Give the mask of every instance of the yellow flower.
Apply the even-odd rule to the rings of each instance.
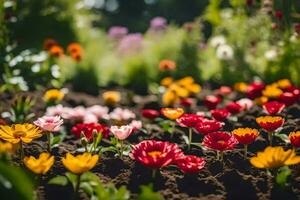
[[[95,166],[99,158],[99,156],[97,155],[93,155],[90,153],[85,153],[75,156],[69,153],[67,153],[66,158],[62,158],[62,162],[65,167],[70,171],[75,174],[81,174],[90,170]]]
[[[266,87],[262,92],[263,96],[271,98],[276,98],[280,96],[283,92],[282,90],[275,86],[269,85],[270,86],[266,86]]]
[[[184,112],[185,111],[181,108],[162,108],[161,111],[164,116],[169,119],[174,120],[180,117]]]
[[[245,93],[247,91],[248,87],[248,85],[244,82],[239,82],[234,85],[234,89],[239,92]]]
[[[169,90],[174,92],[177,96],[181,97],[185,98],[183,97],[188,97],[189,95],[189,91],[185,89],[186,88],[180,86],[176,84],[172,84],[169,89]]]
[[[163,105],[168,106],[174,105],[178,100],[180,98],[175,94],[176,93],[170,90],[169,90],[165,92],[162,97],[162,101]]]
[[[102,96],[103,99],[105,104],[108,105],[114,105],[120,102],[121,100],[121,96],[120,92],[116,91],[107,91],[103,93]]]
[[[267,102],[268,102],[268,97],[262,96],[261,97],[255,98],[254,102],[258,105],[262,105]]]
[[[28,157],[25,157],[23,161],[27,168],[29,169],[36,174],[46,174],[52,166],[54,163],[54,156],[52,156],[48,153],[42,153],[38,156],[40,157],[37,159],[36,158],[32,156]]]
[[[173,78],[171,77],[166,77],[162,79],[160,83],[162,86],[169,87],[173,82]]]
[[[292,84],[290,80],[288,79],[280,79],[282,80],[278,80],[277,83],[278,87],[282,89],[285,89],[291,86],[292,86]]]
[[[0,137],[1,139],[9,142],[15,144],[19,143],[21,141],[27,143],[29,143],[34,139],[38,138],[42,136],[42,130],[41,130],[37,127],[35,125],[29,124],[15,124],[11,126],[3,125],[5,126],[0,126]]]
[[[177,84],[184,87],[187,86],[188,86],[194,83],[194,79],[190,76],[186,76],[188,77],[185,77],[181,79],[176,81]]]
[[[57,89],[49,89],[51,90],[47,90],[44,95],[44,97],[43,97],[46,102],[51,101],[61,101],[64,97],[64,93],[61,91]]]
[[[14,152],[16,148],[14,147],[16,146],[11,143],[7,142],[1,142],[0,140],[0,154],[3,153],[7,153],[11,154],[14,153]]]
[[[268,168],[266,169],[274,168],[278,168],[283,166],[292,165],[300,163],[300,156],[297,156],[294,150],[289,149],[291,150],[284,151],[283,147],[278,146],[276,147],[268,147],[262,152],[257,153],[257,156],[255,156],[250,159],[250,163],[255,167],[260,168]]]

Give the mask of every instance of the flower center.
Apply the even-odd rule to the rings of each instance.
[[[15,131],[13,134],[14,137],[17,138],[23,137],[27,135],[26,134],[24,131]]]
[[[220,140],[216,142],[219,144],[224,144],[226,142],[224,140]]]
[[[163,152],[157,151],[150,151],[152,152],[148,152],[148,155],[152,157],[158,157],[163,154],[161,153]]]

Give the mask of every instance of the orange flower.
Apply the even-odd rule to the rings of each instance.
[[[296,131],[298,132],[291,132],[289,135],[289,139],[291,144],[295,147],[300,147],[300,131]]]
[[[282,89],[285,89],[291,86],[292,86],[292,84],[290,80],[288,79],[280,79],[282,80],[278,80],[277,83],[278,87]]]
[[[166,118],[173,120],[178,119],[184,112],[185,111],[181,108],[163,108],[162,107],[161,112]]]
[[[256,117],[256,121],[259,125],[261,127],[268,132],[272,132],[276,130],[283,125],[284,121],[284,119],[282,117],[278,116],[262,116],[257,118]]]
[[[52,46],[57,46],[58,44],[54,39],[48,38],[46,39],[45,40],[43,46],[43,47],[45,50],[49,50]]]
[[[171,77],[166,77],[162,79],[160,83],[162,86],[169,87],[173,82],[173,78]]]
[[[277,87],[275,86],[277,85],[268,85],[262,92],[263,95],[270,98],[276,98],[280,96],[283,92],[282,90]]]
[[[246,93],[248,88],[248,85],[244,82],[239,82],[235,84],[234,87],[235,90],[242,93]]]
[[[176,68],[176,63],[174,61],[170,60],[166,60],[168,59],[160,61],[159,65],[159,69],[162,71],[168,71],[175,70]]]
[[[70,55],[75,54],[81,54],[82,52],[82,48],[80,44],[78,43],[70,43],[67,48],[68,53],[72,54]]]
[[[262,105],[267,102],[268,102],[268,97],[262,96],[261,97],[255,98],[254,102],[258,105]]]
[[[50,55],[55,57],[59,57],[63,55],[64,53],[64,52],[63,48],[57,45],[53,45],[55,46],[52,46],[49,50]]]
[[[241,144],[247,145],[251,143],[256,139],[259,134],[259,131],[257,129],[247,128],[239,128],[234,130],[233,129],[232,133],[236,138],[239,142]]]
[[[79,53],[75,53],[71,54],[71,56],[75,61],[80,62],[82,59],[82,55]]]

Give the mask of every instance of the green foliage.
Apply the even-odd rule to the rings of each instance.
[[[35,103],[35,100],[28,96],[17,96],[17,97],[14,103],[11,107],[11,121],[14,123],[23,123],[27,122],[32,118],[36,115],[35,114],[30,112],[30,110]]]
[[[21,168],[13,166],[7,163],[0,161],[0,189],[1,199],[8,199],[29,200],[33,200],[35,199],[34,190],[34,183],[31,177],[26,174]]]
[[[101,199],[102,200],[128,200],[130,196],[130,194],[128,190],[123,186],[117,189],[112,183],[110,183],[104,186],[102,182],[100,181],[99,177],[94,174],[91,172],[87,172],[83,174],[82,174],[80,178],[80,189],[84,192],[93,200]],[[72,185],[73,185],[74,191],[77,184],[78,179],[78,175],[73,174],[67,171],[66,176],[58,176],[51,179],[48,183],[57,185],[66,186],[69,181]]]
[[[153,189],[152,185],[147,185],[149,186],[141,186],[141,191],[139,195],[138,196],[137,200],[161,200],[165,199],[159,194],[161,193],[155,192],[154,193]]]
[[[276,182],[279,186],[280,188],[284,188],[288,185],[287,184],[288,179],[292,172],[289,168],[288,166],[285,166],[280,168],[278,173],[276,177]]]

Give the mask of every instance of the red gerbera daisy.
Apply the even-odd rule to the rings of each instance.
[[[226,105],[226,110],[227,110],[232,114],[236,114],[243,110],[243,107],[239,104],[235,102],[231,102]]]
[[[225,124],[222,122],[217,121],[213,120],[202,120],[202,121],[198,123],[195,127],[196,131],[201,134],[205,135],[212,132],[219,131]]]
[[[264,103],[263,106],[264,111],[268,113],[270,115],[275,115],[279,113],[285,108],[285,104],[281,103],[277,101],[269,101],[271,102]]]
[[[293,146],[298,148],[299,146],[300,148],[300,131],[296,131],[298,132],[291,132],[289,135],[289,139],[291,143]]]
[[[196,114],[182,114],[184,115],[180,115],[182,116],[175,121],[181,126],[184,127],[190,127],[188,128],[194,127],[201,121],[205,118],[201,116]]]
[[[203,142],[204,146],[208,147],[208,148],[220,151],[230,150],[234,148],[237,143],[238,145],[238,140],[232,135],[226,132],[213,132],[208,134],[204,137]]]
[[[230,112],[228,110],[224,109],[213,109],[215,110],[211,110],[210,112],[213,118],[218,121],[223,121],[228,117],[230,116]]]
[[[159,111],[152,109],[143,109],[142,112],[142,116],[145,118],[150,119],[154,119],[158,117],[159,117],[160,113]]]
[[[110,132],[108,127],[104,125],[96,123],[79,123],[72,127],[72,132],[78,139],[79,137],[80,139],[82,132],[89,141],[93,139],[93,132],[96,131],[98,132],[96,133],[100,133],[102,134],[104,138],[108,138]]]
[[[205,162],[204,158],[199,157],[192,155],[186,155],[188,156],[184,156],[176,161],[176,164],[180,169],[183,173],[187,173],[191,174],[193,173],[197,173],[205,166]]]
[[[161,168],[167,166],[171,164],[182,157],[184,155],[182,151],[178,146],[179,145],[167,142],[152,140],[145,140],[136,145],[133,146],[130,155],[131,158],[141,163],[147,167],[156,169]]]
[[[222,101],[222,99],[216,96],[211,95],[207,95],[209,96],[206,96],[204,100],[204,104],[209,110],[214,109],[216,108],[218,104]]]

